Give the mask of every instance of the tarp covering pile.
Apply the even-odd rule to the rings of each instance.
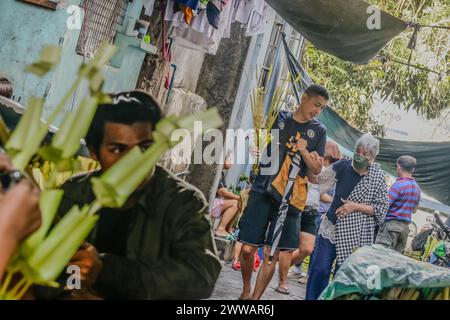
[[[380,10],[375,12],[372,5],[360,0],[265,0],[269,5],[285,20],[317,48],[344,60],[359,64],[365,64],[377,55],[380,50],[393,38],[406,29],[407,25],[404,21]]]
[[[352,293],[359,293],[367,296],[376,294],[387,288],[442,288],[450,286],[450,269],[439,267],[426,262],[421,262],[405,256],[395,251],[391,250],[379,245],[363,247],[354,252],[343,264],[336,274],[333,280],[329,285],[322,293],[319,299],[330,300]]]

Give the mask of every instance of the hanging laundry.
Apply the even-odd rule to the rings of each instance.
[[[220,44],[221,39],[223,38],[226,31],[230,27],[232,19],[231,18],[232,13],[231,4],[236,0],[233,0],[224,7],[220,15],[220,21],[218,30],[214,28],[209,24],[205,9],[192,19],[191,25],[187,27],[184,23],[175,22],[171,23],[174,27],[173,32],[177,45],[183,47],[204,52],[210,54],[215,55]],[[178,24],[178,28],[174,26]]]
[[[250,17],[254,4],[255,0],[239,0],[237,6],[236,10],[234,14],[234,20],[244,25],[247,25],[249,21]]]
[[[220,19],[220,14],[222,10],[222,1],[220,0],[210,0],[207,5],[206,12],[209,24],[216,29],[220,28],[219,27]]]
[[[184,14],[181,10],[181,6],[179,11],[177,11],[173,8],[176,8],[179,3],[173,0],[168,0],[166,4],[166,9],[165,11],[164,20],[169,22],[171,27],[176,28],[180,27],[181,28],[190,28],[196,20],[196,15],[193,16],[190,24],[187,24],[185,20]]]
[[[181,10],[184,16],[184,20],[188,26],[191,22],[193,16],[194,16],[192,8],[188,7],[189,6],[182,5]]]
[[[223,38],[231,38],[231,26],[234,21],[234,14],[236,10],[239,0],[230,0],[227,4],[227,5],[229,12],[225,13],[223,13],[223,16],[222,23],[224,23],[224,27]]]
[[[202,10],[189,10],[193,8],[191,8],[179,3],[178,0],[168,0],[166,3],[166,8],[164,18],[164,20],[170,22],[171,26],[175,27],[179,27],[188,28],[193,23],[194,19]]]
[[[200,0],[199,3],[198,9],[201,10],[206,9],[208,4],[209,0]]]
[[[236,17],[245,23],[241,22],[242,28],[246,29],[246,35],[255,35],[264,30],[267,7],[263,0],[198,0],[199,5],[198,10],[193,10],[193,15],[190,20],[186,21],[185,16],[181,11],[177,12],[173,8],[177,6],[179,0],[168,0],[166,6],[164,20],[169,22],[171,29],[171,34],[175,39],[177,46],[183,47],[204,52],[210,54],[215,55],[218,49],[221,39],[231,37],[231,26]],[[206,3],[207,10],[199,9]]]
[[[193,10],[198,10],[199,0],[176,0],[176,2],[178,2],[180,4],[190,8]]]
[[[255,36],[265,32],[265,26],[267,15],[267,11],[268,5],[262,0],[255,0],[252,10],[250,14],[249,19],[246,30],[246,36]]]
[[[175,1],[172,4],[172,10],[173,14],[175,14],[181,12],[182,5],[179,2]]]
[[[154,7],[155,1],[156,0],[144,0],[145,15],[150,16],[152,15]]]
[[[191,49],[205,52],[215,54],[216,48],[220,42],[221,37],[221,33],[210,25],[207,18],[205,9],[193,18],[190,26],[188,26],[184,23],[180,23],[179,21],[172,21],[173,28],[172,33],[175,37],[177,45],[180,46]]]

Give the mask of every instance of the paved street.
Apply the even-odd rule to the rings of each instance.
[[[242,288],[242,283],[241,272],[233,270],[230,263],[226,264],[222,261],[223,265],[222,270],[213,293],[209,300],[237,300]],[[279,293],[274,290],[278,283],[278,271],[276,271],[272,280],[262,298],[264,300],[303,300],[305,295],[305,285],[297,282],[297,278],[289,278],[288,283],[288,287],[291,295],[287,295]],[[256,280],[257,272],[253,272],[252,282],[253,286]]]

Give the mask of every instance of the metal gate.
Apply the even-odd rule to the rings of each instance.
[[[79,37],[76,50],[77,53],[85,57],[92,57],[103,42],[107,42],[112,43],[118,29],[123,23],[128,6],[129,0],[84,0],[81,6],[84,11],[84,18]]]

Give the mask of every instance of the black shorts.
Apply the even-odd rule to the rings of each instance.
[[[301,229],[300,227],[301,232],[309,233],[310,234],[315,236],[316,234],[317,222],[317,217],[319,216],[319,212],[315,209],[311,207],[306,207],[301,216]]]
[[[246,208],[239,224],[239,241],[248,244],[255,246],[264,246],[262,245],[272,246],[273,241],[272,237],[277,219],[277,215],[279,210],[279,205],[266,195],[262,193],[251,191]],[[288,212],[284,225],[278,248],[282,250],[294,250],[298,248],[300,230],[314,235],[315,231],[315,222],[316,216],[311,214],[306,214],[305,219],[301,219],[299,215],[292,212]]]

